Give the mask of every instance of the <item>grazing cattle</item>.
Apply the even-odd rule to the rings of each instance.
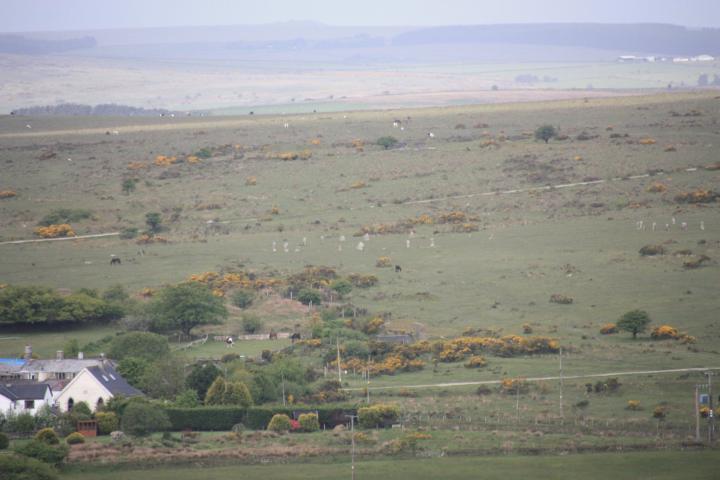
[[[111,266],[116,265],[121,265],[121,259],[118,257],[113,256],[110,261],[110,264]]]
[[[301,335],[298,333],[293,333],[290,337],[292,343],[294,343],[297,341],[301,340]]]
[[[402,272],[402,269],[400,265],[395,265],[395,272],[397,273]]]
[[[271,330],[269,334],[269,339],[272,340],[276,340],[278,337],[277,332]]]

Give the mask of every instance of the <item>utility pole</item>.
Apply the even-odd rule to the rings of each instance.
[[[560,377],[559,382],[560,386],[559,399],[560,414],[561,420],[561,425],[565,424],[564,423],[564,412],[563,395],[564,385],[563,372],[562,351],[562,347],[560,347],[559,354],[559,365]]]
[[[283,407],[286,407],[286,400],[285,389],[284,372],[281,371],[282,387],[282,391]]]
[[[370,383],[370,362],[371,358],[369,354],[368,359],[368,361],[366,371],[367,378],[366,376],[367,383],[366,386],[366,394],[367,398],[366,398],[368,406],[370,403],[370,389],[369,391]]]
[[[707,371],[703,373],[707,376],[708,381],[707,385],[709,398],[709,402],[708,429],[708,442],[712,445],[714,434],[714,417],[713,402],[712,381],[713,371]]]
[[[341,372],[341,364],[340,366],[341,361],[339,343],[339,337],[336,337],[337,357],[336,362],[337,360],[338,376],[338,380],[341,384],[342,381]]]
[[[700,440],[700,420],[699,397],[699,385],[696,384],[695,387],[694,406],[696,423],[695,428],[695,438],[698,443]]]
[[[344,415],[350,418],[351,422],[351,480],[355,480],[355,467],[354,463],[355,457],[355,448],[354,425],[354,419],[357,417],[354,415]]]

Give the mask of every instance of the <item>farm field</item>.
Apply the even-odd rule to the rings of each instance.
[[[666,480],[681,478],[700,480],[715,478],[720,462],[716,452],[661,452],[652,452],[616,454],[587,454],[563,456],[549,456],[461,457],[426,459],[361,461],[356,464],[356,478],[433,479],[439,478],[456,479],[476,478],[481,473],[483,478],[493,479],[524,478],[551,479],[556,480],[577,478],[580,471],[587,480],[608,478]],[[140,477],[151,480],[195,478],[199,475],[208,480],[232,478],[239,476],[248,480],[266,478],[301,479],[335,479],[350,475],[349,464],[332,463],[328,464],[309,463],[283,465],[210,467],[190,468],[173,468],[115,471],[101,468],[96,471],[68,473],[61,478],[84,480],[100,479],[117,480]]]
[[[500,393],[498,385],[432,386],[453,382],[496,382],[504,378],[557,377],[559,355],[488,356],[486,368],[466,368],[462,362],[426,362],[422,370],[365,378],[349,369],[341,379],[354,401],[364,401],[368,385],[373,399],[403,404],[403,424],[442,431],[500,429],[521,435],[528,428],[565,434],[623,431],[644,441],[657,437],[675,445],[694,434],[693,387],[705,378],[697,370],[618,376],[621,372],[720,367],[717,284],[720,279],[720,214],[715,196],[720,180],[717,151],[720,140],[720,96],[712,91],[444,108],[196,118],[44,118],[0,117],[1,190],[15,193],[0,200],[0,242],[37,238],[33,231],[45,216],[60,208],[89,211],[70,226],[77,235],[145,230],[146,213],[159,212],[162,228],[154,242],[139,236],[0,245],[0,284],[41,285],[67,291],[121,285],[140,302],[164,285],[180,283],[205,272],[246,272],[260,278],[286,278],[310,265],[331,267],[340,275],[376,275],[377,285],[353,289],[343,300],[371,316],[382,316],[389,332],[407,331],[434,340],[469,335],[538,335],[556,340],[563,348],[563,364],[565,381],[563,423],[558,380],[537,381],[517,396]],[[195,329],[195,335],[209,335],[208,342],[182,351],[188,360],[220,358],[230,351],[213,337],[241,334],[244,313],[262,318],[264,331],[309,333],[319,307],[302,305],[279,289],[261,293],[247,310],[232,308],[226,323]],[[50,356],[72,338],[82,347],[124,330],[122,323],[81,328],[43,331],[1,327],[0,357],[18,356],[29,342],[41,356]],[[651,339],[647,332],[632,340],[631,334],[600,335],[601,327],[633,309],[647,310],[655,327],[666,323],[694,338],[689,341]],[[289,352],[322,371],[323,355],[301,347],[287,349],[289,341],[238,341],[231,353],[256,357],[266,350]],[[618,392],[593,392],[594,373],[619,378]],[[546,144],[533,138],[534,129],[545,123],[556,125],[562,136]],[[661,246],[662,255],[643,256],[638,251],[645,246]],[[685,202],[688,192],[699,192],[711,202]],[[376,141],[389,135],[398,141],[386,149]],[[668,414],[659,420],[653,415],[657,407]],[[133,180],[133,188],[123,192],[123,181]],[[113,255],[123,260],[121,265],[109,266]],[[319,381],[336,377],[326,370]],[[572,301],[550,302],[553,295]]]

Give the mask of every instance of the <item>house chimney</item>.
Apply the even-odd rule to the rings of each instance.
[[[27,345],[25,346],[24,355],[24,359],[27,360],[31,360],[32,356],[32,347],[31,345]]]
[[[79,353],[78,351],[78,360],[83,360],[84,358],[84,354],[81,350]]]
[[[59,350],[57,351],[56,352],[56,360],[63,360],[64,358],[64,354],[63,350]]]

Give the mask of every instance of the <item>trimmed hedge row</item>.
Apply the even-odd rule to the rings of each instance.
[[[335,425],[347,423],[348,419],[344,415],[356,415],[357,409],[353,406],[326,406],[318,407],[298,406],[294,408],[280,407],[254,407],[246,408],[234,406],[213,406],[211,407],[185,408],[166,407],[165,410],[170,421],[172,430],[179,431],[187,429],[207,431],[230,431],[235,424],[242,423],[247,429],[258,430],[266,429],[270,421],[275,414],[284,414],[291,418],[298,416],[303,413],[318,413],[319,424],[332,429]]]

